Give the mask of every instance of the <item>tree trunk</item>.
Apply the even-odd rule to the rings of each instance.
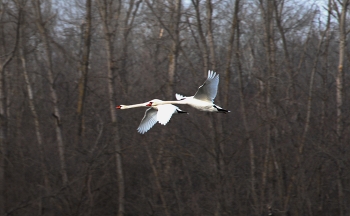
[[[126,79],[125,77],[127,73],[127,67],[126,69],[127,63],[129,46],[130,44],[128,40],[130,31],[132,30],[135,18],[141,2],[141,0],[140,0],[135,3],[135,1],[134,0],[129,3],[129,6],[126,17],[124,21],[123,32],[123,43],[122,50],[121,54],[119,58],[120,66],[118,71],[120,76],[121,76],[120,80],[122,80],[121,84],[126,84]],[[122,85],[122,93],[126,95],[127,93],[128,88]]]
[[[336,78],[336,96],[337,118],[337,128],[336,130],[339,142],[341,140],[343,131],[343,118],[342,114],[343,98],[343,83],[344,69],[343,69],[345,53],[346,45],[346,16],[349,0],[343,0],[342,4],[341,13],[339,19],[339,55],[338,72]]]
[[[82,144],[82,140],[84,128],[84,121],[83,117],[84,105],[88,75],[89,63],[90,50],[91,38],[91,0],[86,0],[86,14],[85,23],[83,24],[84,34],[84,44],[83,48],[82,59],[80,67],[81,75],[78,85],[79,92],[78,99],[77,111],[78,127],[78,137],[77,142],[78,140],[78,145]]]
[[[344,154],[343,135],[344,124],[343,121],[343,100],[344,88],[343,84],[344,72],[344,61],[346,49],[347,44],[346,43],[347,32],[346,27],[346,17],[349,0],[343,0],[341,9],[341,13],[339,19],[339,55],[338,72],[336,78],[336,96],[337,126],[336,131],[341,154],[342,155]],[[344,199],[343,184],[341,179],[343,170],[341,166],[339,168],[337,181],[338,191],[339,206],[340,216],[344,216]]]
[[[169,56],[168,77],[169,83],[168,81],[167,92],[167,97],[171,97],[172,96],[174,92],[173,90],[174,86],[174,82],[177,65],[177,62],[179,50],[179,36],[180,38],[179,31],[179,27],[181,15],[181,0],[176,0],[175,2],[173,22],[171,27],[173,31],[172,36],[173,34],[173,38],[171,46],[171,50]]]
[[[248,125],[247,114],[244,94],[243,75],[241,62],[240,51],[240,27],[239,22],[237,22],[236,29],[237,34],[236,43],[235,57],[237,65],[238,72],[239,90],[240,106],[245,134],[245,138],[248,143],[249,147],[250,165],[250,175],[251,195],[253,199],[253,204],[255,207],[256,210],[257,208],[258,202],[258,198],[256,190],[256,171],[255,156],[255,152],[253,140],[250,134],[250,129]]]
[[[329,54],[331,38],[331,32],[329,31],[330,27],[331,15],[330,17],[331,5],[331,0],[328,0],[328,7],[329,11],[327,17],[327,24],[325,44],[324,52],[322,61],[323,63],[323,71],[321,75],[322,81],[322,95],[321,116],[321,131],[322,137],[319,139],[324,140],[325,140],[326,136],[325,126],[326,124],[325,119],[326,121],[327,95],[328,91],[327,90],[328,81],[329,65]]]
[[[160,197],[164,211],[164,213],[166,216],[170,216],[169,209],[168,211],[168,206],[164,195],[162,187],[160,181],[159,173],[155,164],[152,156],[147,143],[145,144],[144,144],[150,163],[155,179],[155,183]]]
[[[6,181],[5,176],[5,165],[6,145],[7,139],[6,134],[7,136],[7,125],[6,106],[6,102],[5,81],[5,77],[4,73],[5,67],[6,66],[9,61],[6,64],[5,60],[6,65],[4,63],[0,65],[0,215],[4,214],[6,209],[5,202],[6,201],[5,194],[5,185]]]
[[[50,86],[50,94],[53,106],[53,115],[55,119],[55,127],[58,150],[60,161],[62,182],[64,186],[68,183],[68,179],[65,160],[65,149],[63,140],[61,120],[60,111],[58,105],[58,97],[56,91],[54,87],[54,77],[52,63],[51,48],[49,43],[47,34],[47,30],[44,25],[45,20],[42,20],[40,1],[38,0],[32,0],[35,12],[36,20],[36,25],[39,31],[44,47],[44,57],[47,69],[48,75],[48,79]]]
[[[43,180],[45,188],[45,192],[40,194],[42,197],[46,196],[51,193],[51,188],[48,176],[48,171],[45,160],[45,154],[43,146],[42,136],[39,119],[36,109],[34,101],[34,96],[30,82],[27,70],[25,54],[24,53],[24,45],[22,41],[20,52],[20,58],[22,63],[22,67],[25,83],[27,90],[29,106],[34,119],[35,133],[37,138],[38,146],[38,151],[42,173]],[[40,205],[41,209],[39,211],[41,216],[44,206]]]
[[[339,214],[340,216],[344,216],[344,191],[343,187],[342,180],[344,177],[342,177],[343,173],[343,169],[341,164],[340,163],[338,168],[337,175],[337,184],[338,194],[339,210]]]
[[[209,67],[209,59],[208,48],[204,32],[202,26],[202,24],[200,14],[200,1],[198,0],[192,0],[192,5],[193,3],[196,12],[196,16],[198,32],[202,45],[203,46],[198,48],[201,50],[204,67],[204,78],[205,76],[206,78]]]
[[[14,46],[12,50],[4,61],[5,62],[0,62],[0,215],[5,214],[6,208],[5,201],[6,203],[5,190],[6,179],[5,176],[5,164],[7,137],[7,129],[8,123],[7,114],[6,109],[7,111],[7,105],[6,79],[5,70],[6,66],[10,63],[13,58],[18,47],[19,38],[21,22],[20,19],[22,12],[21,7],[18,10],[18,17],[19,17],[16,28],[16,36]]]
[[[231,75],[231,70],[230,70],[233,52],[234,43],[236,28],[238,21],[238,17],[240,0],[236,0],[235,2],[235,6],[234,13],[232,21],[231,30],[230,36],[228,44],[227,52],[226,56],[227,56],[226,60],[225,71],[225,86],[224,90],[225,94],[224,103],[224,107],[228,107],[229,95],[230,95],[229,91],[230,87]]]
[[[283,8],[284,2],[283,0],[281,3],[281,11],[278,10],[278,6],[276,0],[273,0],[273,5],[275,16],[275,22],[276,20],[277,27],[281,36],[283,48],[284,56],[284,61],[286,64],[287,73],[289,77],[290,87],[290,88],[287,88],[287,98],[290,100],[287,102],[294,103],[292,102],[295,98],[295,89],[294,76],[289,53],[287,46],[287,41],[285,35],[285,31],[282,25],[282,18],[281,16]],[[288,90],[291,89],[292,93],[292,94],[290,97]]]
[[[309,84],[308,96],[306,112],[306,116],[302,138],[299,147],[299,153],[302,154],[306,138],[310,125],[310,121],[312,110],[311,111],[313,96],[313,88],[315,76],[318,64],[319,58],[319,56],[322,50],[321,47],[324,40],[325,35],[328,33],[329,26],[328,27],[327,25],[327,30],[323,32],[322,36],[319,42],[317,47],[316,54],[314,61],[313,67],[311,72]],[[328,21],[328,26],[329,24],[329,22]]]
[[[118,184],[118,211],[117,216],[124,216],[125,194],[125,186],[123,169],[122,162],[122,156],[121,147],[120,136],[118,128],[117,117],[115,105],[114,76],[114,69],[113,58],[114,60],[113,53],[113,47],[112,43],[111,32],[108,23],[108,19],[105,2],[103,1],[98,1],[100,14],[102,21],[103,30],[104,32],[105,46],[107,58],[107,78],[108,94],[109,106],[112,124],[112,132],[111,139],[114,144],[115,155],[116,165],[116,169]],[[121,4],[121,2],[118,3]]]
[[[266,154],[263,156],[264,160],[264,164],[262,173],[261,200],[259,208],[260,214],[265,207],[265,203],[269,203],[272,199],[271,194],[273,193],[273,189],[269,183],[270,182],[268,179],[270,175],[271,169],[269,169],[269,164],[271,160],[269,152],[271,148],[271,142],[273,135],[273,122],[275,118],[276,114],[276,108],[272,102],[275,89],[276,85],[276,81],[275,58],[275,47],[273,35],[274,35],[273,8],[272,2],[269,0],[260,0],[260,8],[264,21],[264,34],[265,50],[267,65],[267,74],[263,75],[266,88],[265,104],[264,117],[267,122],[266,125]],[[265,194],[266,189],[270,194]]]
[[[210,65],[209,69],[215,71],[216,67],[216,62],[214,44],[213,31],[212,26],[212,22],[213,6],[211,0],[207,0],[206,4],[207,8],[207,17],[208,35],[208,39],[210,54]]]
[[[214,151],[215,157],[213,162],[216,166],[215,167],[216,177],[215,175],[216,187],[216,194],[217,198],[216,202],[216,210],[215,215],[226,215],[228,214],[226,206],[225,190],[226,184],[226,164],[224,160],[225,152],[225,146],[220,137],[224,133],[223,128],[223,115],[216,116],[215,114],[210,116],[208,127],[213,128],[215,133],[212,134],[212,144]],[[206,0],[207,29],[207,38],[208,44],[206,41],[205,35],[201,28],[197,28],[202,32],[198,32],[201,36],[202,44],[206,57],[209,62],[206,69],[215,71],[216,65],[216,61],[214,40],[212,24],[213,18],[212,19],[213,11],[213,5],[211,0]],[[205,70],[205,77],[207,77],[208,70]],[[226,82],[231,77],[227,76],[229,77],[225,77]],[[201,21],[198,14],[197,22]],[[197,7],[199,7],[199,3],[197,0]],[[199,12],[199,8],[196,8],[197,12]],[[207,49],[209,49],[209,53],[208,55]]]

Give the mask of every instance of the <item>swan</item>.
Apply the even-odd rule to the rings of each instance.
[[[139,133],[143,134],[145,133],[155,125],[157,121],[162,125],[166,125],[170,120],[173,114],[179,113],[188,113],[185,111],[183,111],[176,106],[175,106],[171,104],[163,104],[165,105],[161,105],[153,106],[146,110],[144,115],[137,130]],[[136,104],[132,105],[120,105],[115,107],[118,109],[127,109],[141,107],[147,107],[147,104],[152,103],[157,103],[162,101],[158,99],[155,99],[145,103]]]
[[[205,82],[198,89],[195,95],[193,96],[186,97],[179,94],[175,94],[177,101],[151,101],[146,105],[152,107],[167,104],[186,104],[191,106],[202,111],[211,112],[215,112],[226,113],[231,111],[229,111],[224,109],[219,106],[214,104],[213,102],[217,94],[218,85],[219,81],[219,75],[214,72],[209,70],[208,72],[208,76]]]

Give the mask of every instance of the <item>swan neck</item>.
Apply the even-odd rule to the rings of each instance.
[[[178,100],[174,101],[164,101],[157,103],[158,105],[169,104],[186,104],[186,101],[184,100]]]
[[[129,105],[125,105],[124,104],[123,109],[127,109],[140,107],[144,107],[147,106],[143,103],[141,104],[137,104]]]

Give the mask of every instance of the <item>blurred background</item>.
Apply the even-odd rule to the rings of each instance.
[[[0,0],[0,215],[152,215],[156,216],[205,215],[348,215],[350,209],[349,102],[350,87],[348,34],[349,30],[349,0],[300,1],[295,0],[34,0]],[[206,79],[208,70],[213,70],[220,75],[219,91],[215,103],[232,112],[227,114],[201,112],[188,106],[178,105],[190,115],[174,115],[166,126],[157,124],[143,136],[136,131],[146,108],[116,110],[115,106],[147,102],[152,99],[175,100],[174,93],[191,96]]]

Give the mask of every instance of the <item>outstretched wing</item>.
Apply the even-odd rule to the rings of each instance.
[[[219,75],[214,72],[209,70],[207,79],[204,83],[204,84],[199,87],[195,95],[194,94],[194,98],[201,100],[213,102],[217,94],[217,92],[219,81]]]
[[[157,113],[158,111],[152,108],[150,108],[145,111],[145,114],[137,130],[139,133],[143,134],[145,133],[155,125],[157,121]]]
[[[157,119],[160,124],[165,125],[169,122],[172,116],[176,111],[179,108],[171,104],[166,104],[164,105],[158,105],[158,108]]]

